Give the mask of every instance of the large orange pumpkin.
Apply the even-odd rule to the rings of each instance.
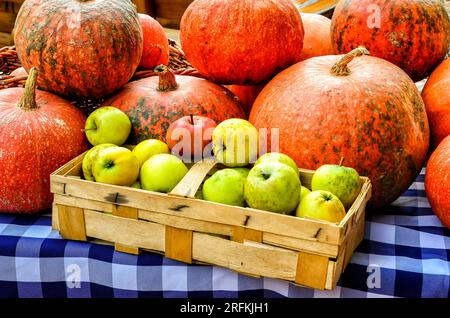
[[[210,80],[223,84],[250,85],[265,82],[280,71],[300,60],[303,43],[304,32],[300,15],[296,8],[290,0],[200,0],[196,0],[188,8],[184,14],[181,23],[180,38],[182,46],[188,60],[198,71]]]
[[[425,189],[432,208],[434,212],[445,226],[450,229],[450,135],[441,142],[428,161],[425,179]]]
[[[450,20],[446,11],[443,1],[417,0],[341,0],[338,4],[333,15],[331,32],[333,45],[336,53],[345,53],[361,45],[366,47],[373,55],[387,60],[402,68],[415,82],[427,77],[440,63],[446,56],[450,43]]]
[[[145,139],[154,138],[164,141],[170,124],[179,118],[190,115],[199,115],[208,117],[219,123],[228,118],[246,118],[238,98],[227,89],[219,85],[204,79],[188,76],[175,76],[166,66],[159,66],[156,70],[161,74],[129,83],[116,95],[106,101],[103,105],[114,106],[125,112],[129,117],[134,127],[129,142],[135,144]]]
[[[115,91],[127,83],[134,73],[140,61],[142,53],[142,32],[135,7],[130,0],[26,0],[21,7],[16,20],[14,37],[18,55],[25,69],[29,71],[31,67],[37,67],[40,73],[38,83],[40,88],[65,96],[87,98],[100,98]]]
[[[344,56],[325,56],[308,59],[289,68],[275,77],[262,91],[255,102],[249,120],[258,128],[279,129],[279,150],[295,159],[299,167],[315,169],[324,164],[337,164],[343,156],[347,165],[356,169],[359,173],[370,177],[374,186],[371,207],[379,207],[391,202],[407,189],[421,170],[429,145],[429,127],[423,101],[416,87],[407,74],[393,64],[378,58],[367,56],[355,57],[369,53],[363,48],[358,48]]]
[[[67,101],[59,97],[43,91],[35,90],[37,72],[32,68],[25,88],[13,88],[0,90],[0,212],[15,213],[33,213],[41,211],[50,207],[52,203],[52,196],[50,192],[50,174],[67,162],[87,149],[87,143],[83,131],[85,120],[84,115]]]
[[[301,60],[304,60],[313,57],[317,56],[330,55],[334,54],[333,48],[331,42],[331,36],[330,32],[331,24],[331,20],[324,16],[318,14],[306,13],[301,13],[304,29],[305,34]]]
[[[437,146],[446,136],[450,135],[450,59],[446,59],[432,74],[425,85],[422,95],[426,106],[428,117],[430,121],[431,134],[434,145]]]

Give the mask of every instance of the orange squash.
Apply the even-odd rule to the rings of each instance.
[[[334,54],[334,52],[331,41],[331,35],[330,31],[331,25],[331,20],[324,16],[317,14],[305,13],[301,13],[304,29],[305,34],[301,60],[304,60],[315,56],[332,55]]]
[[[425,179],[425,187],[428,199],[434,212],[445,226],[450,229],[450,135],[441,142],[428,161]]]
[[[440,65],[432,74],[425,85],[422,95],[426,106],[428,117],[430,121],[430,125],[432,140],[434,145],[437,146],[446,136],[450,135],[450,59],[446,59]]]
[[[308,59],[289,68],[270,81],[259,95],[250,114],[250,121],[258,128],[279,129],[279,150],[295,159],[299,167],[315,169],[324,164],[337,164],[343,156],[347,166],[353,167],[362,175],[369,176],[373,184],[373,196],[370,203],[372,207],[380,207],[393,201],[408,188],[415,179],[422,168],[429,146],[429,128],[424,104],[417,88],[404,71],[387,61],[375,57],[361,56],[369,53],[366,49],[359,48],[343,56],[325,56]]]

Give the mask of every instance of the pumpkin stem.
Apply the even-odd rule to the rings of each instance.
[[[159,80],[158,91],[162,91],[163,92],[167,91],[176,90],[178,87],[174,73],[166,66],[164,65],[158,65],[154,70],[155,72],[159,74]]]
[[[35,91],[36,91],[38,71],[34,66],[30,71],[29,74],[28,78],[25,85],[24,92],[21,99],[18,104],[18,107],[23,109],[24,110],[33,110],[38,108],[38,106],[36,102],[36,96]]]
[[[349,69],[348,65],[354,58],[365,55],[369,55],[370,53],[366,48],[362,47],[359,47],[346,54],[333,66],[331,70],[331,74],[335,76],[347,76],[351,74],[351,70]]]

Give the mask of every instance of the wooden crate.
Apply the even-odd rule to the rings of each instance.
[[[193,165],[185,177],[170,194],[165,194],[86,181],[81,179],[83,154],[57,170],[51,177],[51,190],[54,194],[53,215],[53,227],[66,239],[85,241],[95,239],[114,244],[116,250],[127,253],[138,254],[142,249],[163,253],[166,257],[187,263],[197,262],[225,267],[250,276],[267,277],[289,281],[304,286],[325,290],[332,290],[364,235],[365,206],[371,195],[371,184],[368,178],[362,178],[364,183],[360,194],[342,222],[337,224],[267,212],[248,208],[235,207],[199,200],[194,197],[206,176],[218,168],[215,162],[203,162]],[[300,170],[302,184],[309,187],[314,171]]]

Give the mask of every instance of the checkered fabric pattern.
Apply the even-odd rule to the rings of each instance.
[[[355,252],[352,260],[334,291],[320,291],[296,286],[279,280],[250,278],[223,268],[201,265],[189,265],[167,259],[161,255],[145,252],[138,256],[115,252],[112,246],[62,240],[58,233],[51,230],[51,216],[33,216],[0,215],[0,297],[196,297],[211,297],[230,298],[251,296],[308,298],[317,297],[449,297],[450,263],[450,231],[442,226],[431,210],[424,191],[424,170],[414,184],[393,205],[367,217],[365,239]]]

